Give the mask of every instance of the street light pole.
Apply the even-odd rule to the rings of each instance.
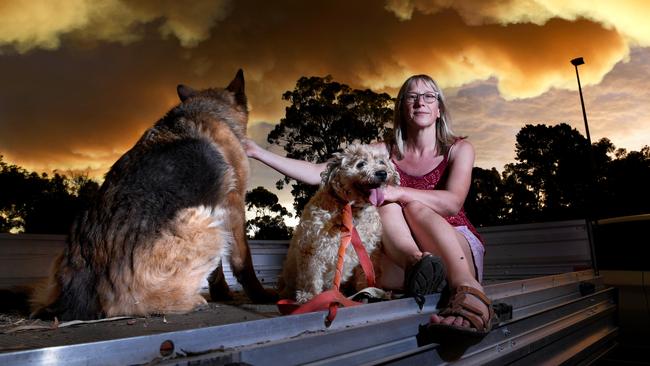
[[[580,98],[582,109],[584,124],[585,124],[586,136],[589,143],[589,147],[591,151],[591,141],[586,112],[581,86],[578,69],[578,66],[585,63],[583,57],[579,57],[571,60],[571,62],[575,68]]]
[[[578,85],[583,117],[588,145],[589,157],[590,159],[589,164],[591,184],[588,185],[586,201],[586,225],[592,260],[592,266],[595,274],[598,275],[598,271],[593,233],[593,225],[592,220],[589,216],[594,215],[592,207],[592,200],[594,196],[592,186],[595,182],[595,166],[591,140],[590,135],[585,107],[578,70],[578,66],[586,63],[582,57],[571,59],[571,63],[575,68],[577,81]]]

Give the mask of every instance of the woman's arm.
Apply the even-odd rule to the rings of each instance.
[[[474,148],[467,140],[461,140],[455,144],[449,158],[449,175],[445,186],[435,190],[421,190],[404,187],[387,187],[384,193],[385,199],[387,201],[406,203],[413,201],[418,201],[433,209],[434,211],[443,216],[451,216],[457,214],[462,207],[468,193],[471,182],[471,177],[474,160]]]
[[[244,140],[244,146],[247,156],[260,161],[270,167],[285,175],[302,182],[309,184],[316,185],[320,184],[321,180],[320,174],[326,169],[326,163],[316,164],[309,162],[285,157],[281,156],[262,148],[250,139]]]

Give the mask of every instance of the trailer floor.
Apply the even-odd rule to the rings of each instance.
[[[275,304],[252,304],[242,291],[232,291],[233,299],[226,302],[208,302],[207,307],[185,314],[172,314],[115,320],[93,323],[84,323],[76,325],[59,327],[54,322],[29,319],[24,316],[13,313],[0,313],[0,353],[28,350],[49,347],[62,346],[165,333],[230,324],[280,316]],[[10,291],[2,291],[2,300],[17,303],[24,303],[26,299],[22,293],[15,293],[16,297],[12,300]],[[485,280],[485,286],[511,282],[510,280]],[[209,300],[209,294],[203,293],[204,297]]]
[[[511,312],[503,311],[500,323],[485,337],[475,344],[460,344],[424,339],[421,327],[436,310],[440,294],[428,295],[422,309],[410,298],[339,309],[336,322],[326,325],[324,312],[295,315],[285,319],[278,316],[274,305],[250,306],[243,295],[231,303],[211,304],[204,309],[189,314],[119,320],[107,323],[87,324],[76,327],[65,327],[61,323],[57,329],[32,330],[21,332],[6,332],[11,328],[0,328],[0,364],[62,364],[77,365],[100,364],[224,364],[233,363],[266,364],[271,360],[276,364],[395,364],[400,365],[423,364],[442,364],[456,360],[469,364],[589,364],[615,347],[618,328],[616,319],[617,290],[603,284],[602,278],[594,275],[593,271],[580,271],[486,286],[486,294],[496,302],[511,305]],[[8,323],[14,329],[27,321]]]
[[[10,314],[0,314],[0,353],[47,347],[68,345],[147,335],[186,330],[235,323],[279,316],[275,304],[256,305],[248,303],[248,298],[242,293],[236,292],[232,301],[220,303],[210,303],[204,308],[185,314],[169,314],[162,316],[152,316],[144,318],[132,318],[94,323],[85,323],[62,327],[57,327],[55,323],[51,321],[32,320],[20,315]]]

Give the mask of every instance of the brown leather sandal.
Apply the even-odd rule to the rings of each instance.
[[[457,336],[484,337],[489,333],[492,327],[498,320],[493,310],[491,302],[484,293],[474,288],[467,286],[458,286],[454,291],[446,308],[439,312],[438,315],[443,317],[450,316],[459,316],[469,321],[472,327],[462,327],[453,325],[437,324],[430,324],[425,328],[428,333],[436,333],[437,337],[446,336]],[[473,296],[480,300],[488,309],[487,314],[481,309],[468,302],[468,296]]]

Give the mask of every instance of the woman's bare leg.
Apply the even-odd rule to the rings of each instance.
[[[467,241],[463,235],[458,232],[442,217],[426,206],[416,201],[408,204],[404,209],[404,216],[415,239],[421,249],[435,254],[441,257],[447,269],[447,280],[452,290],[461,285],[472,287],[483,291],[481,284],[477,281],[472,254]],[[431,321],[435,323],[450,324],[467,327],[471,324],[464,318],[451,316],[445,318],[434,315]],[[468,301],[480,308],[485,308],[485,304],[470,296]]]
[[[380,285],[384,288],[396,290],[402,288],[404,281],[404,269],[418,261],[422,256],[422,252],[415,241],[407,223],[401,206],[396,203],[391,203],[380,207],[379,211],[382,223],[382,236],[383,250],[386,255],[382,259],[382,274],[380,280]]]

